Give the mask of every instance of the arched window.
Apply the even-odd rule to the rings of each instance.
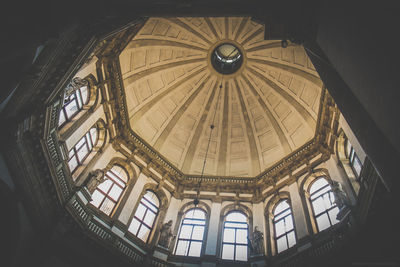
[[[151,232],[154,226],[155,221],[159,211],[160,200],[154,192],[147,190],[145,194],[140,201],[130,225],[128,230],[136,236],[145,242],[147,242]]]
[[[176,255],[191,256],[198,257],[200,256],[203,243],[206,221],[206,213],[202,209],[198,208],[187,210],[182,221],[179,233],[176,247],[175,252]]]
[[[233,211],[228,213],[224,220],[223,231],[222,254],[222,259],[236,260],[241,261],[247,261],[248,248],[248,229],[247,216],[241,212],[237,211]]]
[[[361,161],[355,151],[348,139],[346,139],[345,144],[345,152],[346,156],[349,160],[349,163],[354,173],[354,174],[357,178],[360,177],[361,169],[362,169],[362,165]]]
[[[64,100],[63,106],[60,111],[59,122],[59,127],[60,127],[69,121],[81,110],[82,110],[84,105],[88,103],[89,99],[89,90],[87,84],[84,80],[80,80],[74,83],[74,86],[79,85],[81,86],[69,93],[68,92]],[[67,90],[68,91],[69,87]]]
[[[96,146],[98,139],[98,131],[97,127],[92,127],[71,149],[69,152],[68,157],[68,165],[71,172],[72,173],[80,166],[81,166],[86,158],[92,150],[94,146]]]
[[[339,222],[336,218],[339,211],[338,207],[336,205],[334,195],[330,185],[324,177],[320,177],[313,182],[309,190],[310,197],[310,201],[312,205],[315,220],[319,231],[326,229]]]
[[[105,173],[105,179],[95,190],[92,195],[92,199],[91,204],[98,208],[107,215],[111,214],[119,201],[128,181],[128,177],[126,171],[119,166],[115,165]]]
[[[277,254],[295,245],[296,243],[296,238],[294,228],[293,218],[291,208],[289,204],[287,199],[286,199],[279,202],[276,206],[273,213],[274,217],[273,219],[274,231],[275,243],[276,241]]]

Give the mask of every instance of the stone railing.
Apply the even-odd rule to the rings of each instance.
[[[99,240],[103,245],[106,244],[128,258],[134,265],[147,263],[146,266],[149,266],[148,260],[151,266],[174,266],[151,256],[146,256],[146,250],[140,251],[123,238],[112,231],[111,227],[107,227],[107,223],[102,223],[102,219],[92,210],[88,208],[86,204],[90,201],[88,192],[82,192],[85,188],[80,191],[75,191],[72,182],[68,168],[64,162],[57,135],[58,119],[59,111],[61,107],[59,102],[48,108],[45,136],[43,144],[44,150],[48,157],[50,170],[57,189],[58,195],[62,202],[66,202],[66,208],[79,225],[81,225],[85,232],[93,238]]]
[[[148,251],[144,249],[141,251],[130,244],[130,241],[125,240],[125,238],[120,236],[112,230],[112,227],[105,222],[103,222],[101,218],[95,214],[95,212],[84,204],[87,200],[83,194],[75,194],[70,200],[67,205],[68,210],[89,235],[98,240],[104,245],[111,247],[128,258],[135,266],[138,264],[142,264],[146,266],[154,266],[161,267],[174,266],[174,265],[154,257],[146,255]]]

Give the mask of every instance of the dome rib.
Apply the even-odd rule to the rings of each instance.
[[[182,116],[186,110],[187,108],[195,99],[202,90],[209,80],[210,80],[211,76],[208,74],[203,80],[197,87],[194,91],[178,109],[172,116],[172,118],[164,128],[159,136],[153,146],[156,150],[160,150],[162,147],[168,136],[171,132],[172,128],[175,126]]]
[[[322,84],[304,49],[297,46],[290,46],[284,49],[280,47],[280,42],[263,40],[264,26],[246,17],[184,17],[180,18],[150,18],[121,54],[120,61],[130,128],[179,170],[188,175],[197,175],[201,173],[210,131],[210,126],[215,112],[215,128],[212,134],[205,175],[255,177],[269,167],[311,140],[315,135]],[[233,74],[220,74],[214,67],[211,56],[215,48],[225,43],[233,45],[238,48],[242,56],[242,65]],[[218,87],[223,82],[222,90]]]
[[[216,81],[214,84],[212,91],[207,101],[207,103],[202,113],[202,115],[192,136],[191,141],[185,154],[185,158],[182,165],[182,171],[186,173],[190,171],[191,166],[196,150],[197,147],[200,140],[200,137],[208,117],[213,102],[214,102],[216,96],[216,92],[220,89],[218,89],[219,83]]]
[[[142,117],[145,113],[165,96],[171,92],[179,88],[184,84],[188,82],[198,75],[203,72],[207,69],[206,67],[202,67],[202,68],[194,72],[189,74],[169,87],[168,87],[159,94],[154,96],[143,106],[132,115],[131,114],[131,119],[132,121],[136,121]]]
[[[246,75],[241,76],[250,89],[257,98],[260,104],[265,111],[268,118],[272,125],[272,126],[276,133],[282,146],[283,150],[284,153],[287,154],[294,150],[292,148],[289,142],[287,136],[286,136],[278,122],[270,110],[263,98],[251,83]]]

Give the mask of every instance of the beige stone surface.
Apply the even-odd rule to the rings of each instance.
[[[131,129],[159,152],[169,161],[186,174],[201,174],[210,134],[210,124],[215,125],[211,138],[204,175],[233,176],[255,176],[307,142],[314,136],[318,117],[322,83],[312,64],[301,46],[291,44],[286,48],[281,48],[279,41],[264,40],[264,26],[246,17],[223,17],[219,18],[150,18],[145,25],[130,42],[119,57]],[[223,75],[216,72],[210,64],[210,54],[217,45],[225,42],[231,42],[239,48],[243,56],[243,65],[235,74]]]

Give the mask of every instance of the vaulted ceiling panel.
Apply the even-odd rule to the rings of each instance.
[[[119,57],[131,130],[135,132],[157,151],[185,174],[202,174],[205,156],[208,161],[204,169],[204,175],[254,177],[313,138],[316,129],[322,85],[318,75],[301,46],[291,44],[286,48],[280,47],[280,42],[263,40],[265,26],[246,17],[197,17],[171,18],[150,18],[145,25],[130,42]],[[231,43],[237,47],[243,57],[243,64],[235,73],[226,75],[219,73],[211,63],[211,56],[215,48],[222,43]],[[211,125],[215,126],[211,133]]]

